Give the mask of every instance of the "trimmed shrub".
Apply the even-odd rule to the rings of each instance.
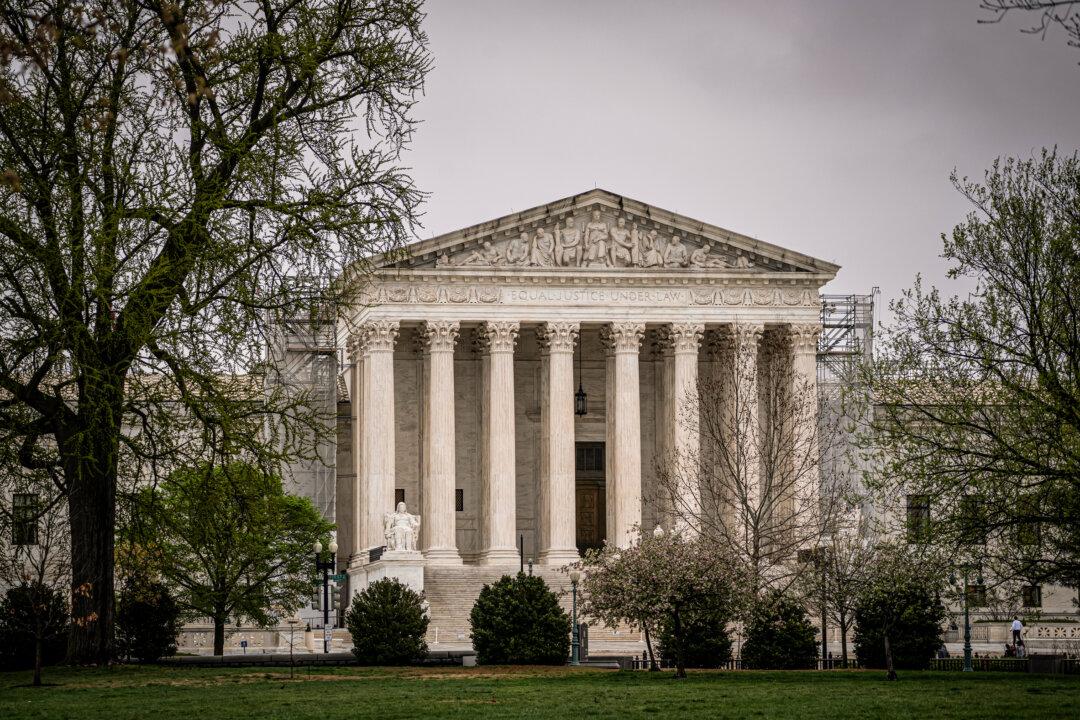
[[[685,668],[720,668],[731,659],[732,641],[727,629],[731,614],[729,605],[720,603],[711,603],[695,612],[682,614],[680,618],[684,635]],[[675,640],[671,618],[662,623],[657,634],[659,656],[666,661],[675,662]]]
[[[405,665],[424,659],[429,652],[424,638],[430,622],[424,611],[422,596],[395,579],[387,578],[373,583],[355,597],[347,614],[346,623],[353,642],[353,653],[362,665]]]
[[[9,670],[33,668],[35,663],[36,639],[39,628],[42,641],[43,665],[52,665],[63,661],[66,653],[69,616],[67,598],[64,592],[36,583],[24,582],[7,590],[0,602],[0,668]]]
[[[942,643],[942,625],[947,615],[935,587],[917,574],[891,573],[866,583],[856,598],[854,646],[861,666],[867,668],[887,668],[884,638],[888,633],[895,669],[925,669]]]
[[[116,631],[117,651],[121,656],[147,663],[175,654],[177,649],[176,638],[180,629],[179,617],[180,612],[176,602],[163,583],[130,577],[125,583],[117,603],[116,616]]]
[[[803,669],[815,667],[817,658],[816,632],[802,604],[778,591],[772,591],[758,600],[752,612],[742,653],[744,667],[755,669]]]
[[[567,661],[570,650],[571,619],[560,606],[558,599],[541,578],[520,573],[515,577],[505,576],[491,585],[484,586],[470,614],[473,644],[480,664],[520,664],[561,665]]]

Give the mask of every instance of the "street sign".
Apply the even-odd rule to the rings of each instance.
[[[323,628],[324,636],[324,642],[328,643],[332,641],[333,633],[334,628],[332,626],[328,626]]]
[[[347,574],[344,573],[335,574],[331,576],[330,575],[330,579],[335,582],[345,582],[347,578]]]

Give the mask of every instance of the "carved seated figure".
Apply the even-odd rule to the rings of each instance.
[[[658,235],[656,230],[652,230],[642,240],[641,261],[642,267],[658,267],[664,264],[663,257],[659,245]]]
[[[493,246],[490,241],[485,241],[480,249],[474,251],[461,261],[460,265],[495,265],[500,263],[503,259],[500,249]]]
[[[728,265],[721,257],[710,257],[712,246],[711,242],[705,242],[703,246],[693,251],[690,256],[689,262],[692,267],[703,268],[724,268]]]
[[[678,236],[673,236],[664,254],[664,264],[668,267],[676,268],[686,266],[688,262],[688,255],[686,247]]]
[[[522,232],[519,238],[510,240],[506,251],[506,260],[509,265],[523,265],[527,263],[529,258],[529,241],[527,233]]]
[[[537,229],[535,237],[533,241],[530,259],[530,264],[534,266],[543,267],[550,267],[555,265],[555,238],[543,227]]]
[[[387,551],[416,551],[418,530],[420,523],[419,516],[407,513],[405,502],[399,502],[395,512],[389,512],[384,515],[384,533]]]

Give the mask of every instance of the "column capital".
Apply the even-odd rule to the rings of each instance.
[[[821,332],[821,325],[818,323],[805,323],[801,324],[792,324],[788,325],[788,335],[792,343],[794,352],[798,354],[808,353],[816,353],[818,345],[818,338]]]
[[[356,340],[355,350],[359,356],[373,352],[392,352],[400,329],[399,321],[383,320],[372,320],[361,324],[353,335]]]
[[[504,352],[513,353],[520,326],[517,321],[489,321],[481,324],[476,334],[477,342],[480,348],[490,353]]]
[[[764,333],[764,325],[761,323],[736,323],[732,325],[731,335],[737,349],[742,351],[755,350]]]
[[[636,322],[615,322],[603,327],[600,334],[603,342],[609,353],[635,353],[639,351],[641,341],[645,332],[645,324]]]
[[[424,352],[453,352],[459,334],[460,326],[459,321],[443,321],[428,321],[422,324],[418,334]]]
[[[677,354],[690,353],[697,353],[704,331],[704,324],[698,323],[673,323],[660,329],[658,339],[660,346]]]
[[[546,322],[536,329],[537,340],[542,350],[547,353],[566,352],[573,352],[579,332],[579,323],[573,322]]]

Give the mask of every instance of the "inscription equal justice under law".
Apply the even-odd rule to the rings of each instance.
[[[690,301],[690,293],[684,290],[590,289],[550,288],[552,289],[513,289],[506,291],[509,302],[555,302],[578,303],[615,303],[647,305],[687,305]]]

